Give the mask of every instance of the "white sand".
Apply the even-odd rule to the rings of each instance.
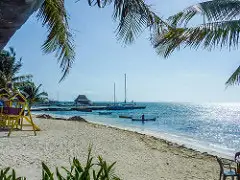
[[[0,168],[10,166],[16,169],[18,175],[24,176],[31,180],[41,180],[41,162],[44,161],[54,172],[56,166],[60,167],[69,165],[69,158],[76,157],[84,163],[86,161],[88,145],[93,142],[93,155],[102,155],[104,159],[110,162],[117,161],[115,168],[116,174],[125,180],[158,180],[162,179],[169,180],[191,180],[198,179],[209,180],[218,179],[219,167],[216,161],[211,157],[164,141],[151,137],[131,132],[83,122],[57,120],[35,119],[36,124],[43,130],[37,133],[37,136],[33,136],[33,132],[14,131],[10,138],[2,136],[2,131],[0,138]]]

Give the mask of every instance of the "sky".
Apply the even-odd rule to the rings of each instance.
[[[41,26],[41,22],[36,19],[36,14],[33,14],[25,24],[19,29],[6,46],[6,49],[11,46],[15,48],[18,57],[22,57],[23,65],[21,73],[34,75],[33,81],[37,84],[43,84],[42,90],[47,91],[50,99],[72,101],[79,94],[86,94],[91,101],[113,101],[113,84],[116,83],[116,98],[119,102],[124,100],[124,74],[127,73],[127,100],[139,102],[240,102],[240,86],[226,88],[225,83],[228,78],[240,64],[239,50],[229,52],[228,49],[216,50],[210,52],[206,50],[192,50],[188,48],[174,52],[167,60],[157,54],[149,40],[150,33],[145,30],[131,46],[125,46],[117,41],[115,34],[117,23],[112,20],[112,14],[113,10],[112,6],[101,9],[94,7],[89,7],[86,0],[82,0],[77,3],[73,0],[67,0],[66,7],[70,16],[70,25],[73,32],[76,48],[76,59],[70,73],[64,81],[59,83],[62,74],[54,54],[44,55],[41,50],[41,46],[47,35],[46,29]],[[178,12],[186,7],[202,1],[190,0],[153,0],[146,0],[147,3],[153,5],[153,8],[161,18],[165,18]]]

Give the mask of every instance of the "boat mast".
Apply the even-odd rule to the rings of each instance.
[[[57,102],[59,102],[59,91],[57,91]]]
[[[116,102],[115,89],[115,81],[114,83],[114,106]]]
[[[127,88],[126,81],[126,74],[124,74],[125,76],[125,98],[124,103],[126,103],[126,92],[127,94],[126,89]]]

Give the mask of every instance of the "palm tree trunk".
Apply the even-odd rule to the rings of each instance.
[[[44,1],[45,0],[1,0],[0,3],[0,50],[2,50],[16,31],[22,26],[33,13],[35,11],[41,6]]]

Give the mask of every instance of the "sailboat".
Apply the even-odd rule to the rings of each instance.
[[[127,100],[127,89],[126,91],[127,85],[127,79],[126,74],[124,74],[125,78],[125,83],[124,81],[125,87],[125,98],[123,103],[116,104],[115,89],[115,82],[114,85],[114,104],[105,108],[108,110],[122,110],[137,109],[144,109],[147,107],[145,106],[139,106],[135,104],[137,103],[133,102],[128,103]]]

